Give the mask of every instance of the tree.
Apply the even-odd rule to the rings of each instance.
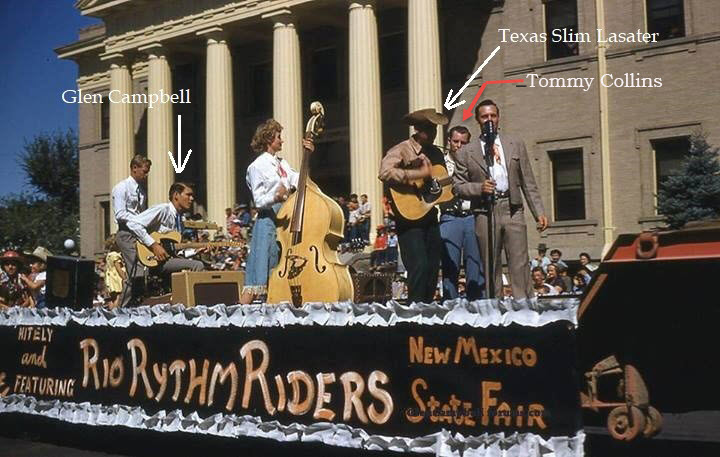
[[[39,134],[31,141],[25,143],[23,152],[19,154],[20,164],[26,174],[27,181],[37,192],[37,196],[26,194],[12,194],[0,199],[0,248],[12,248],[30,251],[41,244],[57,254],[63,250],[63,241],[68,238],[77,239],[79,234],[79,165],[77,139],[72,129],[64,133]]]
[[[28,183],[48,199],[53,200],[69,211],[77,212],[79,208],[79,165],[77,137],[71,129],[64,133],[57,132],[52,134],[43,133],[38,135],[31,141],[25,143],[23,152],[19,156],[21,165],[27,176]]]
[[[31,251],[38,246],[44,246],[54,253],[63,253],[63,243],[66,238],[78,239],[79,222],[77,212],[69,213],[52,201],[34,198],[26,194],[16,194],[0,199],[0,247]]]
[[[688,221],[712,219],[720,217],[720,164],[718,160],[718,148],[713,148],[707,143],[705,134],[701,132],[692,135],[690,142],[690,151],[685,157],[677,174],[670,176],[660,184],[658,191],[658,213],[662,214],[670,227],[674,229],[682,228]]]

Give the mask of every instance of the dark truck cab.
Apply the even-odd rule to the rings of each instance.
[[[720,443],[720,311],[720,221],[689,224],[682,230],[645,232],[641,235],[620,235],[596,271],[579,308],[577,337],[580,374],[584,376],[581,393],[586,431],[609,435],[616,440],[637,442],[649,439]]]

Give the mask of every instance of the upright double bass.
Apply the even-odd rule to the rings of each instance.
[[[309,302],[333,302],[353,300],[353,286],[348,267],[340,263],[337,256],[337,247],[343,239],[344,217],[340,206],[332,199],[325,195],[309,177],[309,150],[304,150],[297,189],[282,206],[277,215],[277,238],[280,245],[279,264],[272,270],[269,280],[267,302],[272,303],[290,302],[296,306]],[[306,126],[305,138],[315,138],[324,130],[324,108],[320,102],[314,101],[310,108],[312,116]]]

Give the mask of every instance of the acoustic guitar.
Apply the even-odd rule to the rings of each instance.
[[[446,168],[442,165],[436,164],[431,166],[431,178],[411,180],[408,184],[399,185],[395,185],[390,188],[390,192],[392,197],[392,203],[397,214],[407,220],[418,220],[425,216],[435,205],[449,201],[453,199],[452,187],[453,179],[448,174]]]
[[[176,231],[172,231],[164,233],[154,232],[150,234],[154,241],[162,245],[170,257],[175,257],[178,251],[187,248],[222,247],[240,247],[245,246],[245,242],[191,242],[181,243],[181,234]],[[160,263],[150,249],[142,243],[138,241],[136,243],[138,259],[144,265],[150,268],[158,266]]]

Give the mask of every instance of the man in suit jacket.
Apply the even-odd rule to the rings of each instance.
[[[527,234],[521,193],[524,197],[540,231],[547,227],[547,219],[524,143],[521,139],[510,135],[498,134],[493,145],[494,165],[489,172],[484,156],[484,141],[481,135],[458,151],[453,186],[455,195],[472,201],[472,208],[476,215],[475,231],[479,241],[480,251],[485,263],[487,275],[494,271],[495,297],[501,297],[502,281],[502,261],[501,254],[504,247],[508,261],[513,297],[520,300],[531,296]],[[498,127],[500,110],[492,100],[484,100],[478,104],[475,110],[476,119],[481,125],[490,119]],[[488,266],[487,225],[487,196],[494,197],[494,266]]]

